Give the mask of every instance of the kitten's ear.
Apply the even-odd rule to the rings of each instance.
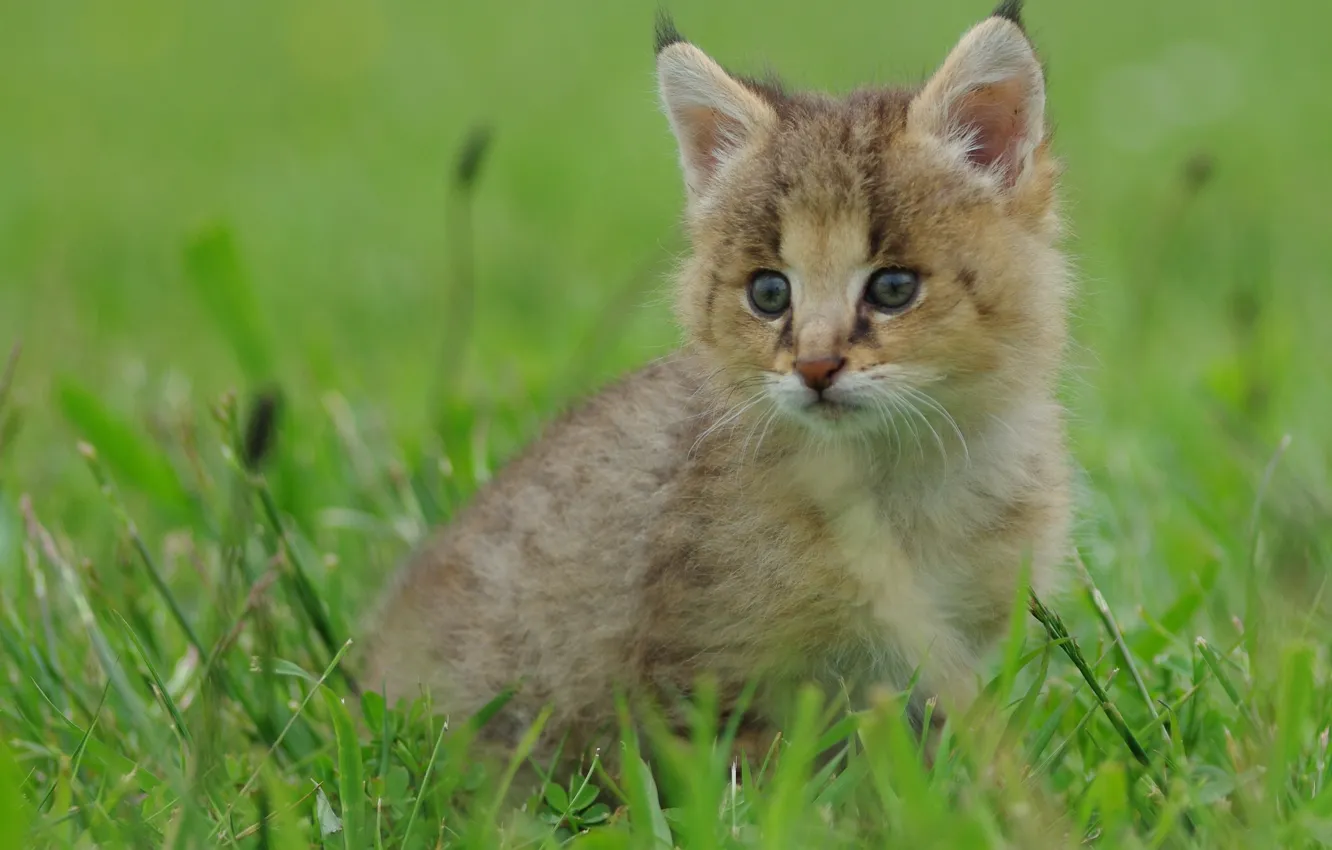
[[[657,72],[660,97],[679,146],[686,185],[691,202],[703,196],[726,161],[764,128],[776,121],[775,111],[761,96],[731,76],[717,63],[696,47],[684,40],[666,19],[657,26]]]
[[[1021,4],[1006,0],[994,15],[968,31],[911,104],[908,121],[911,126],[958,147],[959,153],[976,166],[996,172],[1006,187],[1012,187],[1031,166],[1033,155],[1044,139],[1045,84],[1041,66],[1028,39],[1022,29],[1016,11]]]

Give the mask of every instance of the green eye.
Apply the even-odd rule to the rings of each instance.
[[[786,311],[790,304],[790,284],[786,277],[777,271],[762,270],[753,274],[748,287],[749,300],[755,312],[765,317],[775,317]]]
[[[904,309],[914,301],[919,291],[920,283],[918,272],[908,269],[895,267],[876,270],[871,276],[865,290],[865,298],[868,303],[884,311],[895,312]]]

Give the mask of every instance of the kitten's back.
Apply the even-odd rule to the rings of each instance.
[[[460,514],[423,546],[399,574],[376,615],[365,678],[367,686],[386,689],[390,700],[413,697],[428,687],[434,701],[464,714],[479,708],[520,676],[526,676],[518,706],[508,723],[529,723],[538,707],[549,700],[573,715],[593,710],[585,704],[603,697],[613,680],[631,664],[631,632],[639,610],[638,594],[650,531],[672,496],[672,487],[708,417],[698,363],[686,352],[678,352],[622,379],[552,423],[538,441],[504,467]]]

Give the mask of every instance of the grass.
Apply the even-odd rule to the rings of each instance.
[[[1064,598],[1015,602],[1012,636],[985,671],[990,715],[948,727],[933,767],[923,768],[894,698],[855,714],[810,698],[772,754],[730,770],[710,744],[720,733],[704,689],[688,743],[626,726],[621,776],[590,763],[511,808],[521,763],[482,760],[470,743],[480,722],[355,696],[347,674],[368,600],[410,546],[457,509],[559,406],[674,344],[661,275],[680,248],[675,154],[650,90],[651,4],[481,5],[288,0],[195,5],[136,0],[118,4],[16,3],[0,5],[0,515],[0,846],[657,847],[909,846],[1314,847],[1332,844],[1328,781],[1332,402],[1328,217],[1332,123],[1322,106],[1332,8],[1316,2],[1030,3],[1031,29],[1046,58],[1081,294],[1067,394],[1082,477],[1078,572]],[[810,6],[784,0],[706,3],[671,4],[682,29],[727,62],[752,69],[769,60],[796,82],[835,88],[921,74],[983,9],[970,2]]]

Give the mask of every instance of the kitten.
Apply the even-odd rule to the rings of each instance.
[[[679,274],[676,302],[687,345],[614,385],[556,422],[411,559],[388,594],[371,635],[366,681],[396,699],[430,691],[437,706],[463,717],[521,679],[519,692],[486,729],[490,737],[513,743],[546,704],[554,708],[543,742],[588,747],[614,722],[614,691],[666,702],[708,673],[729,707],[752,676],[761,684],[744,728],[762,740],[797,685],[811,681],[862,702],[874,686],[902,689],[920,668],[911,708],[918,723],[926,698],[937,697],[936,719],[973,699],[977,659],[1004,630],[1026,563],[1037,590],[1050,587],[1066,551],[1069,475],[1055,387],[1065,341],[1066,271],[1057,245],[1056,164],[1047,150],[1042,69],[1019,20],[1019,2],[1008,0],[963,37],[924,87],[863,89],[841,98],[785,90],[730,74],[664,22],[656,41],[659,92],[683,162],[690,255]]]

